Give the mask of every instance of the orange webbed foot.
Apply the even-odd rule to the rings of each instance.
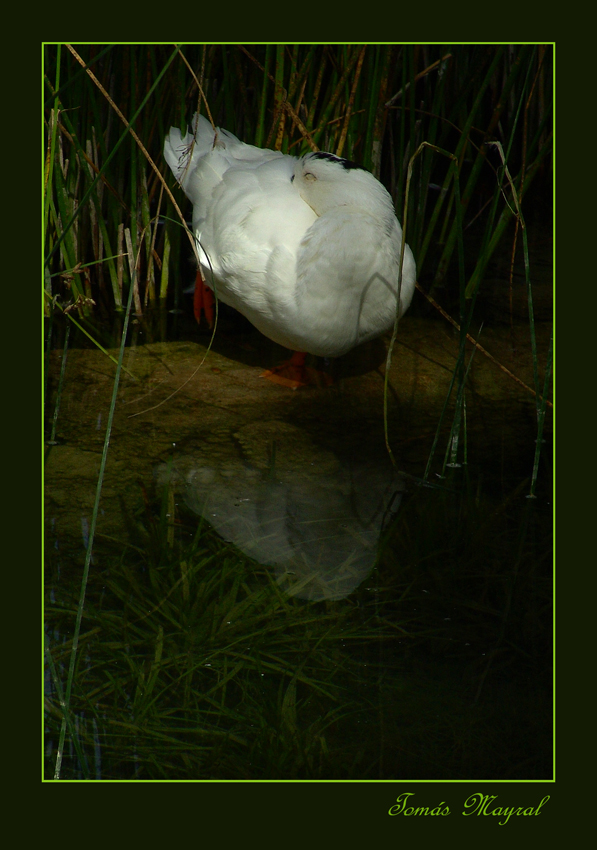
[[[260,376],[278,384],[294,390],[304,386],[329,386],[334,382],[327,373],[305,365],[306,356],[305,352],[295,352],[289,360],[265,372]]]

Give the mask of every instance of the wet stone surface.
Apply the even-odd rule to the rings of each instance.
[[[322,519],[324,501],[328,499],[328,520],[337,523],[351,516],[357,533],[370,537],[363,551],[374,546],[382,494],[397,487],[385,446],[383,420],[386,340],[377,340],[329,364],[315,364],[328,370],[335,382],[329,387],[303,387],[293,392],[259,376],[289,354],[257,335],[231,339],[222,334],[210,352],[195,342],[154,343],[127,349],[112,431],[97,528],[98,538],[129,539],[136,512],[142,509],[146,494],[169,479],[182,499],[196,512],[209,499],[228,515],[240,498],[253,498],[251,520],[237,520],[249,530],[249,554],[263,562],[280,563],[293,545],[292,565],[296,576],[296,536],[312,512]],[[91,516],[116,365],[98,350],[69,350],[58,418],[57,445],[48,446],[46,464],[46,516],[49,543],[80,553]],[[458,333],[446,324],[407,316],[402,322],[389,373],[388,405],[389,439],[399,470],[421,477],[450,384],[458,352]],[[467,447],[469,462],[509,471],[531,462],[536,434],[535,400],[532,394],[477,351],[467,381]],[[528,326],[484,328],[481,343],[489,352],[528,386],[534,385]],[[276,499],[287,507],[286,516],[294,517],[294,530],[278,530],[274,556],[261,547],[255,511],[270,517]],[[49,410],[54,405],[62,352],[56,350],[50,357]],[[544,364],[550,331],[549,325],[536,327],[540,361]],[[239,531],[231,532],[235,521],[229,515],[216,531],[239,546]],[[437,453],[443,457],[453,404],[453,392]],[[341,545],[340,558],[349,562],[353,552]],[[309,551],[307,560],[313,562],[324,555]],[[249,482],[259,489],[248,495]]]

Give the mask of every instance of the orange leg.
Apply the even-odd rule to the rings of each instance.
[[[325,373],[310,367],[305,366],[306,353],[302,352],[294,352],[290,360],[265,372],[260,376],[294,390],[302,386],[328,386],[333,383],[331,377]]]
[[[194,315],[197,321],[200,325],[202,314],[204,314],[210,328],[213,328],[214,312],[213,306],[214,304],[214,298],[211,290],[207,288],[202,277],[200,270],[198,269],[196,279],[193,303]]]

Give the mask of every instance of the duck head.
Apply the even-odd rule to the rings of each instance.
[[[301,157],[297,162],[291,179],[303,200],[320,216],[332,209],[343,206],[350,206],[367,211],[382,218],[395,215],[391,197],[385,188],[372,174],[351,161],[325,152],[314,152]]]

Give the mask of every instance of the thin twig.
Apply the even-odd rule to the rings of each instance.
[[[479,351],[496,365],[506,374],[530,393],[537,397],[537,393],[504,366],[475,340],[468,332],[466,335],[467,340],[473,344]],[[460,332],[460,326],[417,282],[415,286],[443,317],[453,325]],[[544,399],[549,408],[553,408],[553,404],[548,399]]]

